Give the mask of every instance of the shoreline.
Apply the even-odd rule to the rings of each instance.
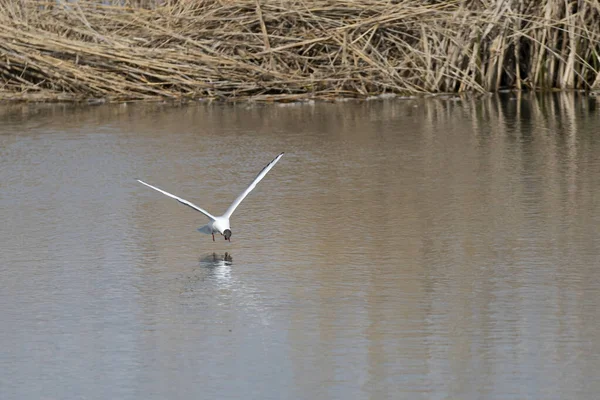
[[[327,103],[362,102],[393,100],[403,101],[426,100],[448,100],[457,101],[506,95],[512,95],[517,97],[530,96],[544,96],[557,94],[572,95],[581,95],[600,99],[600,90],[564,89],[558,89],[539,91],[534,91],[507,89],[501,89],[495,92],[476,93],[470,92],[456,93],[427,93],[408,95],[400,95],[393,93],[388,93],[363,97],[339,97],[335,98],[303,97],[272,97],[267,96],[257,97],[214,99],[216,98],[200,98],[196,99],[184,98],[177,99],[160,97],[141,99],[116,99],[94,98],[70,98],[65,96],[58,98],[52,96],[45,98],[43,94],[30,97],[18,94],[4,97],[0,91],[0,105],[19,104],[66,104],[95,106],[107,104],[125,104],[129,103],[150,104],[201,104],[205,103],[276,104],[304,104]]]

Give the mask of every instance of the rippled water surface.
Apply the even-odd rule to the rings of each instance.
[[[0,399],[447,399],[595,399],[600,391],[600,124],[598,101],[587,96],[506,97],[468,99],[394,100],[336,104],[274,105],[123,105],[90,107],[7,105],[0,108]],[[134,181],[138,177],[220,215],[266,163],[283,150],[287,153],[232,216],[232,243],[197,232],[206,217]]]

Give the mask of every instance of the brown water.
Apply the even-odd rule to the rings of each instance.
[[[125,105],[76,108],[65,106],[5,106],[0,109],[0,322],[0,399],[448,399],[595,399],[600,391],[600,190],[600,111],[596,99],[584,96],[506,97],[475,100],[405,100],[287,106],[253,105]],[[266,163],[283,150],[287,153],[234,214],[232,243],[195,232],[206,220],[202,215],[134,181],[138,177],[220,214]]]

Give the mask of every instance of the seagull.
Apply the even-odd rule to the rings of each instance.
[[[263,168],[245,191],[241,193],[229,207],[223,215],[219,216],[214,216],[202,208],[188,201],[149,184],[139,179],[135,179],[141,183],[176,200],[181,203],[203,214],[210,219],[210,222],[197,230],[206,234],[212,234],[213,241],[215,241],[214,233],[219,233],[224,236],[225,240],[229,241],[232,234],[230,227],[230,217],[239,205],[282,157],[284,153],[282,152]]]

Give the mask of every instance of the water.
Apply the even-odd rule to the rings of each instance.
[[[597,99],[584,96],[524,97],[507,96],[468,100],[444,99],[285,106],[271,105],[123,105],[90,107],[10,105],[0,108],[0,322],[0,399],[240,399],[350,399],[354,398],[467,399],[595,399],[600,389],[596,374],[600,367],[600,195],[600,116]],[[232,243],[195,232],[206,218],[133,180],[138,177],[181,196],[219,215],[265,164],[282,150],[287,153],[232,216]]]

